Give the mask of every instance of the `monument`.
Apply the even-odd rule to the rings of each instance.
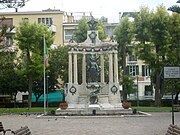
[[[104,42],[100,41],[98,37],[98,32],[95,30],[97,23],[93,18],[88,23],[90,29],[87,33],[87,38],[84,42],[80,43],[72,42],[69,45],[69,61],[68,78],[68,82],[67,87],[65,91],[66,98],[65,99],[68,104],[68,108],[65,110],[61,110],[60,108],[55,112],[58,114],[68,113],[71,114],[91,114],[92,111],[98,114],[112,114],[119,113],[120,110],[123,110],[120,95],[120,89],[118,77],[118,56],[117,43],[113,42]],[[78,56],[82,56],[82,82],[80,85],[78,82],[78,70],[80,71],[77,64]],[[108,71],[105,82],[105,66]],[[108,61],[106,65],[105,63],[105,56]]]

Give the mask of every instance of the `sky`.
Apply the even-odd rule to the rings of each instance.
[[[158,5],[162,4],[167,8],[171,6],[176,4],[177,0],[29,0],[23,8],[18,9],[19,12],[24,11],[41,11],[49,8],[54,9],[60,9],[61,11],[70,12],[92,12],[92,14],[95,18],[99,18],[103,16],[107,18],[109,23],[114,23],[118,22],[119,18],[119,12],[128,12],[139,11],[141,5],[142,6],[143,5],[148,7],[152,10],[155,10]],[[1,8],[0,12],[13,12],[16,10],[14,9],[6,9],[2,10]]]

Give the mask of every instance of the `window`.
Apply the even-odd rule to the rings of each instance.
[[[38,18],[38,23],[41,23],[42,21],[41,22],[42,18]]]
[[[0,18],[0,28],[2,28],[2,26],[6,26],[9,27],[13,26],[13,19],[11,18]]]
[[[145,96],[152,96],[153,92],[152,87],[150,85],[146,85],[145,88]]]
[[[128,73],[129,75],[134,76],[139,75],[139,66],[137,65],[128,65],[127,67]]]
[[[65,40],[68,40],[72,39],[73,33],[74,30],[70,29],[66,29],[65,32],[65,38],[64,36]]]
[[[42,23],[46,25],[51,26],[53,23],[51,16],[50,18],[38,18],[38,23]]]
[[[137,61],[137,57],[134,55],[130,55],[129,57],[129,61]]]
[[[150,76],[150,70],[148,65],[142,65],[142,76]]]
[[[23,101],[27,101],[28,99],[28,95],[22,95],[22,99]]]
[[[29,18],[22,18],[23,21],[29,21]]]
[[[13,41],[12,36],[7,36],[6,39],[6,44],[8,45],[12,45],[13,43]]]

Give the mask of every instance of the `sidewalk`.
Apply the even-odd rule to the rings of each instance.
[[[67,135],[164,135],[166,132],[168,127],[171,122],[171,112],[167,112],[163,113],[149,113],[153,116],[143,117],[89,117],[62,117],[42,118],[37,118],[37,115],[32,115],[28,116],[24,115],[1,115],[0,117],[0,121],[2,121],[4,126],[4,128],[10,128],[13,130],[15,130],[23,126],[27,125],[30,129],[32,133],[32,135],[62,135],[60,134]],[[180,127],[180,112],[176,112],[175,115],[175,124],[179,125]],[[5,135],[9,135],[8,133]]]

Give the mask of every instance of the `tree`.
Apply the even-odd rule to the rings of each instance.
[[[87,32],[89,29],[88,22],[86,18],[84,17],[78,21],[78,25],[75,30],[73,34],[74,36],[75,41],[78,43],[84,42],[87,38]],[[100,20],[96,20],[97,22],[96,30],[98,31],[99,39],[102,40],[106,38],[104,27],[104,25],[102,21]]]
[[[84,17],[78,21],[78,25],[75,30],[73,34],[74,37],[76,42],[79,43],[84,42],[87,38],[87,32],[89,29],[87,21],[85,17]]]
[[[28,78],[28,90],[29,94],[28,99],[28,106],[31,107],[32,91],[33,86],[33,82],[34,78],[42,78],[43,74],[43,35],[45,35],[46,42],[46,46],[48,49],[53,42],[53,39],[51,31],[48,30],[48,27],[42,24],[37,24],[35,23],[31,24],[27,21],[22,21],[17,29],[16,37],[17,43],[17,44],[19,48],[23,54],[24,58],[23,59],[26,64],[26,74]]]
[[[134,20],[134,25],[135,43],[135,53],[138,59],[144,60],[145,62],[149,67],[150,70],[154,65],[153,66],[155,59],[153,53],[152,53],[154,48],[151,41],[151,30],[152,28],[151,23],[152,17],[152,13],[149,9],[148,7],[142,6],[140,7],[140,11],[135,13]],[[151,74],[151,83],[153,78]],[[152,82],[151,85],[151,89],[153,89],[152,86]]]
[[[154,72],[153,77],[153,81],[155,89],[155,104],[156,106],[160,106],[161,104],[161,99],[163,95],[164,91],[163,87],[164,84],[162,76],[162,70],[164,66],[167,63],[164,63],[166,59],[168,47],[169,42],[170,38],[169,31],[167,26],[168,26],[170,20],[169,20],[170,18],[168,13],[163,5],[157,7],[157,11],[153,14],[153,18],[151,23],[153,28],[151,32],[152,35],[151,40],[154,45],[154,52],[155,50],[152,72]]]
[[[122,62],[118,65],[121,65],[123,72],[123,77],[122,75],[123,79],[122,81],[123,83],[121,84],[127,84],[124,81],[128,79],[125,79],[126,74],[127,76],[126,69],[126,59],[127,51],[127,47],[131,42],[133,38],[133,32],[132,34],[133,26],[131,21],[130,23],[128,16],[126,17],[122,20],[121,20],[119,24],[115,29],[115,38],[119,45],[118,48],[119,54],[119,58],[122,58]],[[123,100],[126,100],[127,98],[128,89],[127,89],[126,85],[123,85]]]
[[[155,12],[151,12],[151,14],[147,8],[142,8],[139,14],[135,16],[135,20],[134,25],[135,23],[135,28],[136,40],[139,41],[137,55],[138,55],[140,59],[145,60],[145,64],[146,63],[150,66],[151,72],[151,79],[155,89],[155,105],[159,107],[161,103],[161,99],[164,93],[164,83],[163,79],[162,72],[164,66],[167,62],[167,58],[169,47],[171,37],[170,36],[168,27],[170,21],[170,17],[168,13],[163,5],[160,5]]]
[[[167,61],[173,65],[177,65],[176,66],[180,65],[179,58],[180,60],[180,53],[179,55],[180,49],[180,29],[178,29],[180,26],[180,15],[176,13],[173,13],[170,17],[169,21],[169,25],[168,26],[170,39],[169,52],[167,54]]]
[[[104,24],[101,20],[97,20],[98,24],[97,22],[97,28],[96,29],[98,32],[99,38],[100,40],[104,40],[106,37],[105,33]]]
[[[16,103],[16,95],[18,91],[22,92],[27,90],[27,84],[25,78],[27,78],[23,76],[23,72],[21,67],[21,63],[20,65],[19,62],[16,56],[16,52],[1,52],[0,55],[0,88],[0,93],[2,94],[11,95],[11,97]]]
[[[168,52],[166,58],[166,62],[167,60],[168,65],[173,66],[180,66],[180,60],[179,62],[180,57],[180,53],[179,55],[180,49],[180,29],[176,29],[180,27],[180,14],[174,13],[170,16],[168,28],[169,30],[170,40],[169,49],[167,50]],[[174,91],[174,94],[176,94],[175,101],[177,104],[178,102],[178,96],[180,92],[180,82],[179,84],[178,79],[174,79],[170,81],[170,83],[168,83],[166,82],[165,88],[166,89],[164,90],[169,92],[169,90]],[[174,88],[168,89],[170,86],[168,85],[174,86]],[[167,81],[169,82],[169,80]]]
[[[173,12],[175,12],[179,14],[180,12],[180,7],[178,5],[174,5],[170,7],[167,9]],[[177,3],[180,3],[180,0],[178,0]]]
[[[52,80],[49,81],[49,83],[53,82],[57,82],[55,83],[58,84],[57,79],[58,78],[62,80],[60,81],[64,83],[61,85],[63,85],[68,82],[68,46],[58,46],[57,49],[52,49],[50,52],[50,57],[49,62],[50,66],[48,67],[49,73],[49,75]]]

